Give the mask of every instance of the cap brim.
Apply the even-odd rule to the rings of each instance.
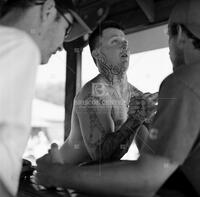
[[[200,0],[194,0],[190,1],[188,0],[184,0],[182,1],[178,1],[174,8],[173,9],[170,15],[168,24],[170,25],[174,23],[182,24],[183,25],[193,34],[197,37],[200,38],[200,24],[199,19],[200,13],[199,15]]]
[[[89,27],[77,13],[72,10],[69,10],[73,17],[74,17],[75,21],[74,20],[72,28],[70,32],[65,40],[65,42],[70,42],[88,33],[91,33],[92,31]]]

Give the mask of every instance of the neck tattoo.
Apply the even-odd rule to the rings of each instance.
[[[102,56],[102,57],[98,59],[99,69],[100,67],[100,73],[105,77],[108,82],[112,84],[114,83],[114,79],[116,79],[120,82],[121,82],[123,78],[125,73],[122,65],[118,64],[120,65],[112,65],[107,62],[109,61],[107,61],[105,56]]]

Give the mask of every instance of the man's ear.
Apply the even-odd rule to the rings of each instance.
[[[99,55],[99,50],[98,49],[94,49],[92,52],[92,55],[95,60],[97,60],[100,54]]]
[[[178,25],[177,29],[178,27],[177,31],[178,35],[177,33],[177,41],[179,44],[180,45],[184,44],[186,40],[187,37],[185,33],[180,25]]]
[[[51,23],[51,22],[55,20],[57,14],[57,10],[56,9],[54,0],[46,0],[42,7],[42,11],[41,16],[43,24],[47,24],[47,25]]]

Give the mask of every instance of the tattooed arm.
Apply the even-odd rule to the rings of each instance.
[[[76,112],[76,104],[75,104],[77,100],[76,101],[76,98],[73,106],[71,122],[71,129],[68,137],[65,141],[63,145],[61,146],[60,151],[62,158],[62,159],[64,162],[65,163],[78,164],[83,162],[87,162],[91,161],[90,155],[89,155],[82,137],[80,127],[78,118]]]
[[[102,141],[106,135],[106,134],[115,132],[114,131],[114,123],[112,119],[110,111],[110,107],[106,106],[105,101],[99,97],[88,96],[88,97],[84,99],[84,105],[77,107],[76,113],[80,124],[80,128],[83,139],[87,150],[89,154],[93,161],[97,161],[100,160],[102,155],[106,155],[109,153],[105,152],[102,152],[100,145],[101,145]]]
[[[136,144],[139,150],[140,150],[143,144],[143,139],[144,141],[143,135],[144,133],[148,133],[147,129],[143,125],[142,126],[140,121],[130,118],[121,126],[121,128],[119,130],[114,133],[108,133],[104,138],[102,141],[101,146],[100,144],[102,152],[108,152],[107,157],[103,155],[102,156],[102,160],[118,160],[122,158],[127,152],[134,139],[136,139]]]
[[[113,160],[120,159],[127,151],[137,131],[140,126],[140,122],[136,121],[133,121],[133,119],[129,119],[118,131],[115,131],[114,124],[113,120],[111,116],[111,107],[105,105],[106,101],[98,97],[89,97],[83,102],[88,104],[83,107],[82,105],[77,111],[77,115],[79,120],[82,136],[84,140],[87,149],[93,161],[98,161]]]
[[[144,141],[145,142],[149,134],[148,130],[149,130],[153,121],[155,114],[157,110],[157,104],[156,104],[158,101],[158,93],[152,93],[154,94],[148,93],[144,93],[139,90],[135,87],[133,85],[129,84],[130,86],[130,93],[131,97],[129,100],[129,108],[130,106],[132,101],[134,101],[136,97],[137,98],[141,97],[141,99],[145,100],[145,105],[143,108],[143,109],[146,113],[148,112],[152,112],[147,116],[148,118],[144,121],[143,126],[144,126],[137,135],[135,139],[135,142],[140,152],[141,148],[145,145]],[[139,114],[141,113],[136,113]]]

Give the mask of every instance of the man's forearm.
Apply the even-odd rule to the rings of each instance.
[[[102,140],[102,143],[97,147],[97,151],[99,151],[101,156],[100,159],[101,161],[110,160],[117,160],[121,158],[128,150],[137,132],[141,125],[141,122],[137,120],[129,119],[121,126],[121,127],[119,130],[113,133],[110,133],[106,134]]]
[[[58,186],[63,187],[69,189],[73,189],[80,192],[84,192],[89,194],[93,194],[105,196],[143,196],[144,193],[151,196],[151,191],[148,186],[148,180],[146,180],[144,173],[141,173],[139,167],[137,163],[133,161],[121,161],[121,162],[105,164],[101,165],[87,166],[80,166],[82,167],[74,166],[70,168],[67,166],[61,166],[62,170],[61,169],[62,175],[58,177]]]

